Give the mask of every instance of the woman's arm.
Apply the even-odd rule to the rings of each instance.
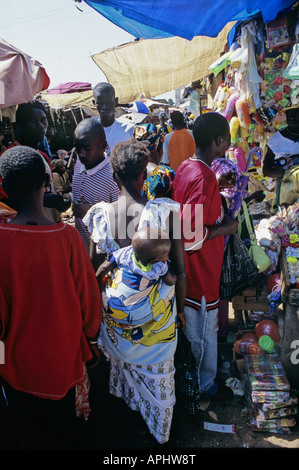
[[[208,241],[209,240],[219,236],[231,235],[235,234],[238,228],[238,221],[237,219],[233,219],[227,215],[224,219],[223,223],[220,225],[216,225],[212,227],[208,227],[209,233]]]

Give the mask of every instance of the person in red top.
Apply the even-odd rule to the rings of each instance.
[[[187,282],[187,291],[185,303],[185,309],[186,327],[184,332],[189,341],[198,366],[198,377],[201,394],[215,400],[225,399],[229,394],[230,389],[222,387],[215,381],[217,370],[217,326],[220,278],[223,260],[225,235],[236,233],[238,223],[227,216],[225,218],[219,189],[215,175],[210,167],[213,160],[224,155],[230,144],[230,133],[228,124],[225,118],[217,113],[208,113],[198,117],[194,124],[193,133],[196,144],[196,150],[194,156],[184,161],[178,168],[174,179],[173,190],[173,199],[181,204],[182,237],[184,241]]]
[[[35,427],[38,439],[44,438],[44,431],[51,431],[58,440],[60,430],[67,419],[73,420],[76,415],[75,403],[83,396],[78,393],[88,384],[86,365],[95,365],[100,357],[96,342],[102,318],[102,308],[100,292],[92,265],[78,231],[73,227],[62,222],[55,223],[47,218],[43,208],[44,191],[50,180],[39,152],[23,145],[6,150],[0,159],[0,173],[5,191],[8,195],[12,206],[16,208],[17,214],[10,222],[0,224],[0,338],[5,354],[5,360],[0,361],[0,383],[4,389],[3,399],[8,402],[10,413],[14,413],[18,431],[22,428],[29,442],[31,437],[30,430]],[[5,430],[5,420],[1,419],[1,428]],[[65,432],[63,440],[69,435]]]

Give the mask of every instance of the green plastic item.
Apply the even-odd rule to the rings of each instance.
[[[260,337],[258,342],[260,347],[266,352],[270,353],[274,351],[275,347],[275,344],[273,340],[270,336],[266,335],[264,335]]]

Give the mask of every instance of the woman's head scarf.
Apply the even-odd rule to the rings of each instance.
[[[145,124],[141,124],[134,127],[133,137],[138,141],[142,141],[146,144],[149,151],[152,152],[156,150],[161,150],[163,145],[164,140],[164,136],[160,130],[152,123]]]
[[[159,164],[148,177],[144,183],[142,190],[142,196],[143,196],[150,200],[156,199],[158,197],[171,197],[174,177],[176,172],[167,165]]]

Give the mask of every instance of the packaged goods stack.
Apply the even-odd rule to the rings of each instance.
[[[268,432],[282,434],[291,434],[291,428],[296,425],[295,416],[298,410],[297,406],[298,398],[292,396],[289,383],[287,378],[278,353],[275,352],[270,354],[246,355],[245,360],[244,391],[250,417],[250,422],[253,430],[259,432]]]

